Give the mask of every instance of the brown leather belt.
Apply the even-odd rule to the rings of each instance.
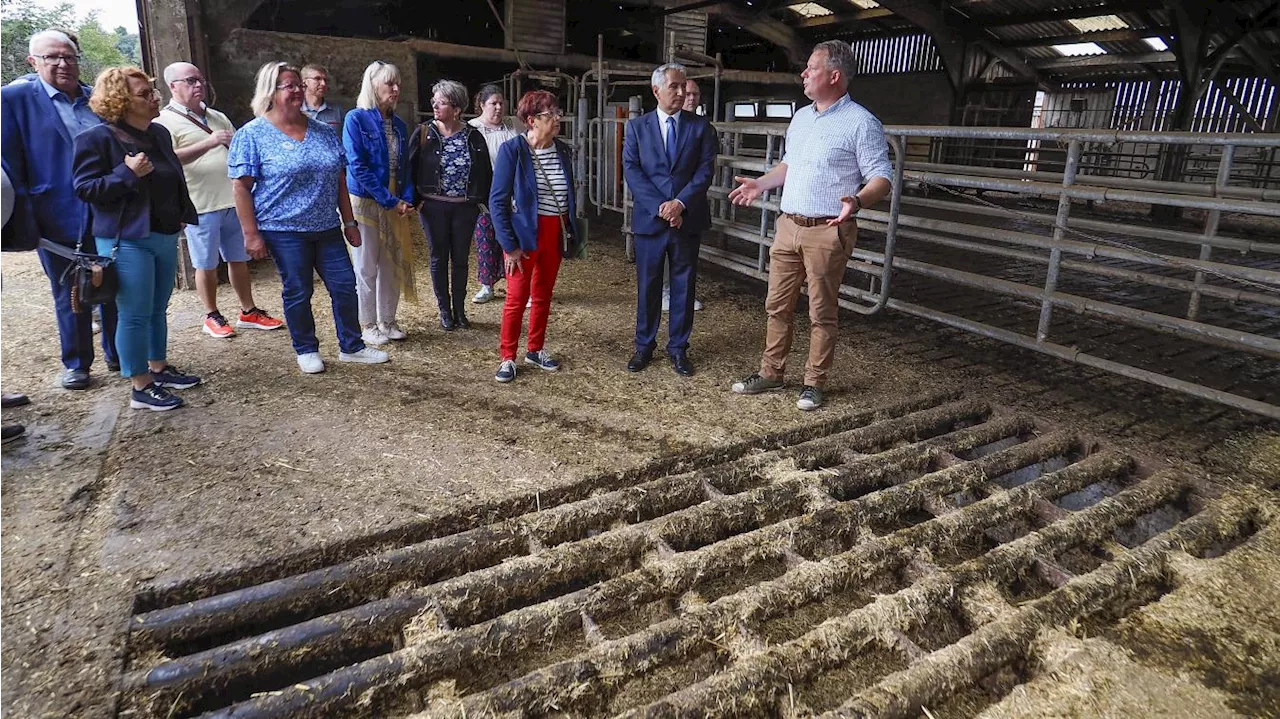
[[[799,226],[809,228],[822,225],[835,218],[834,216],[820,217],[810,217],[787,213],[783,213],[783,215]]]

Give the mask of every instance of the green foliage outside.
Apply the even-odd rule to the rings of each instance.
[[[37,5],[31,0],[0,0],[0,84],[4,84],[33,71],[26,61],[29,37],[42,29],[55,28],[69,29],[78,35],[81,54],[81,81],[91,84],[99,71],[105,67],[123,65],[141,66],[142,54],[138,35],[129,33],[123,26],[109,31],[100,25],[96,12],[78,19],[73,2],[64,2],[51,9]]]

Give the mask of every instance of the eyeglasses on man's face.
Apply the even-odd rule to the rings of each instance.
[[[81,57],[80,55],[68,55],[58,54],[56,55],[36,55],[32,56],[39,59],[47,65],[55,66],[64,63],[69,66],[75,66],[79,64]]]
[[[193,77],[180,78],[174,81],[184,83],[190,86],[203,85],[207,83],[207,82],[204,78],[192,76]]]

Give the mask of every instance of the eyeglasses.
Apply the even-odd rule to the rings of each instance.
[[[288,92],[299,91],[304,90],[304,86],[299,84],[291,83],[287,83],[285,84],[277,85],[275,90],[283,90]]]
[[[443,100],[438,101],[433,99],[431,102],[431,107],[454,107],[454,105],[451,101]]]
[[[135,93],[134,96],[143,99],[149,99],[161,93],[157,88],[151,87],[139,93]]]
[[[69,66],[75,66],[79,64],[82,55],[33,55],[38,58],[46,64],[55,66],[64,63]]]
[[[560,120],[563,116],[563,112],[558,110],[552,110],[538,113],[533,116],[536,117],[548,117],[556,120]]]
[[[208,84],[205,79],[197,77],[189,77],[185,78],[179,78],[173,82],[180,82],[185,83],[189,86],[202,85]]]
[[[329,79],[325,76],[311,76],[313,77],[303,78],[304,83],[307,82],[322,82],[327,83]]]

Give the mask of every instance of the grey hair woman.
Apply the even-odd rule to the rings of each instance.
[[[432,107],[435,118],[418,126],[409,143],[408,162],[415,203],[420,209],[421,220],[430,246],[430,268],[442,328],[447,331],[470,328],[465,312],[469,249],[481,206],[488,198],[493,171],[486,142],[480,132],[460,119],[468,104],[467,88],[455,81],[443,80],[433,86]]]

